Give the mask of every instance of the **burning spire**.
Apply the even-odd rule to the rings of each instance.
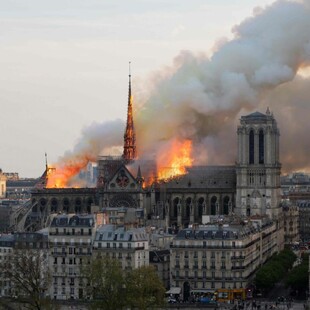
[[[130,161],[135,160],[136,156],[135,133],[133,119],[132,101],[131,88],[131,78],[130,61],[129,64],[129,83],[128,100],[127,121],[126,128],[124,136],[124,144],[123,157],[126,161]]]
[[[47,155],[46,151],[45,154],[45,170],[42,175],[38,180],[39,181],[35,184],[35,188],[38,189],[42,189],[47,187],[48,179],[49,175],[55,171],[55,169],[48,166]]]

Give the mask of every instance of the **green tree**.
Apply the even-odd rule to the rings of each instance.
[[[150,266],[144,266],[137,269],[132,270],[127,276],[126,286],[128,305],[133,308],[143,310],[155,306],[161,306],[164,304],[165,288],[162,282],[155,271],[154,267]]]
[[[293,264],[296,259],[296,255],[289,249],[285,249],[277,254],[272,256],[257,272],[255,278],[255,284],[258,289],[265,291],[269,289],[274,286],[277,282],[281,281],[287,274],[288,270],[292,268]]]
[[[92,261],[90,265],[85,268],[84,273],[85,277],[88,278],[89,284],[87,287],[88,294],[91,296],[92,300],[91,305],[93,309],[100,309],[113,310],[122,309],[126,304],[125,280],[124,273],[121,268],[119,261],[106,257],[102,258],[98,257]]]
[[[40,310],[43,309],[49,309],[50,301],[46,296],[50,281],[50,275],[48,268],[46,253],[41,250],[19,249],[15,249],[12,253],[5,257],[5,259],[1,264],[2,275],[6,282],[10,283],[11,294],[16,297],[16,301],[23,303],[23,308]]]
[[[293,290],[301,292],[306,290],[307,292],[309,289],[309,280],[308,276],[309,260],[309,256],[307,255],[303,255],[301,264],[297,265],[296,267],[292,269],[288,276],[286,280],[286,285],[287,287],[291,287]]]

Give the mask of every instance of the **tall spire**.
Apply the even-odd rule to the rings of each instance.
[[[127,118],[126,129],[124,135],[124,143],[123,158],[128,161],[134,160],[136,157],[135,133],[134,127],[133,116],[132,104],[131,85],[131,70],[130,66],[131,62],[129,62],[129,80],[128,101]]]

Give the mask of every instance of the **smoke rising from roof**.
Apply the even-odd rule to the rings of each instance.
[[[78,178],[74,178],[70,184],[70,180],[86,167],[89,162],[96,162],[98,157],[102,152],[107,155],[117,152],[120,156],[122,149],[119,147],[122,143],[122,136],[121,132],[123,132],[126,123],[122,120],[118,119],[116,120],[100,124],[94,123],[88,127],[83,129],[82,136],[76,144],[72,151],[68,151],[61,157],[59,159],[58,163],[52,165],[57,169],[54,173],[48,177],[48,182],[47,187],[64,187],[73,185],[82,184]]]
[[[247,19],[233,28],[234,40],[222,42],[214,53],[211,58],[203,55],[195,55],[188,51],[181,52],[170,69],[159,73],[153,77],[152,91],[137,116],[136,121],[138,148],[142,154],[155,154],[158,150],[163,141],[172,140],[176,135],[181,139],[190,139],[194,141],[196,146],[196,164],[207,158],[208,163],[232,163],[236,158],[236,125],[240,115],[256,110],[265,111],[267,106],[271,108],[280,124],[280,129],[285,140],[285,134],[291,135],[288,128],[282,128],[280,119],[284,116],[282,110],[283,105],[275,99],[269,101],[270,95],[281,84],[281,94],[291,89],[290,83],[295,77],[299,69],[309,65],[310,59],[310,14],[309,5],[304,2],[299,3],[286,1],[279,1],[265,9],[255,10],[254,16]],[[286,107],[293,106],[290,111],[302,118],[299,103],[295,100],[286,103]],[[282,159],[284,166],[289,158],[291,151],[289,147],[282,147],[283,153]],[[291,127],[298,133],[308,127],[303,128]],[[290,160],[290,169],[295,168]],[[301,82],[299,77],[293,84]],[[306,145],[308,140],[302,140]],[[305,147],[300,143],[300,148]],[[296,119],[293,113],[292,119]],[[287,140],[281,143],[286,144]]]
[[[299,70],[308,66],[310,62],[310,6],[308,2],[279,1],[263,9],[255,9],[254,15],[233,28],[234,39],[220,42],[210,58],[203,54],[196,55],[188,51],[183,51],[175,58],[172,66],[154,73],[148,82],[150,86],[147,95],[142,90],[146,84],[137,85],[133,82],[134,100],[134,114],[139,158],[154,158],[164,150],[169,142],[176,138],[182,140],[192,140],[194,149],[194,164],[224,164],[233,163],[236,158],[236,126],[241,115],[257,110],[264,112],[268,105],[279,124],[282,137],[281,144],[281,161],[285,171],[293,169],[306,169],[308,165],[308,156],[310,148],[310,141],[307,136],[310,127],[307,117],[309,115],[310,79],[297,76]],[[81,139],[72,152],[66,153],[63,159],[67,161],[82,153],[90,154],[89,158],[94,158],[103,153],[107,147],[121,146],[123,142],[124,123],[119,121],[93,125],[84,131]]]

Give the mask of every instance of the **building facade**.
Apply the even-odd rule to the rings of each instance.
[[[69,214],[67,215],[57,215],[53,216],[49,228],[49,265],[52,275],[52,282],[50,288],[49,295],[54,299],[66,300],[71,299],[85,299],[87,296],[85,289],[88,281],[83,273],[83,267],[91,262],[93,247],[93,240],[96,229],[96,221],[94,215],[83,215]]]
[[[113,225],[104,225],[99,227],[95,235],[93,248],[95,257],[101,256],[102,257],[106,257],[117,259],[121,264],[123,270],[130,270],[149,265],[149,244],[147,235],[144,228],[131,228],[127,229],[124,227],[117,227]]]
[[[277,228],[276,223],[267,218],[260,218],[249,222],[231,223],[220,223],[216,225],[207,225],[181,230],[173,241],[171,247],[171,261],[170,265],[171,275],[171,286],[181,288],[183,300],[188,301],[190,297],[193,293],[215,294],[218,289],[225,289],[234,290],[235,294],[234,299],[242,299],[248,284],[252,281],[256,271],[261,264],[278,251],[277,242]]]

